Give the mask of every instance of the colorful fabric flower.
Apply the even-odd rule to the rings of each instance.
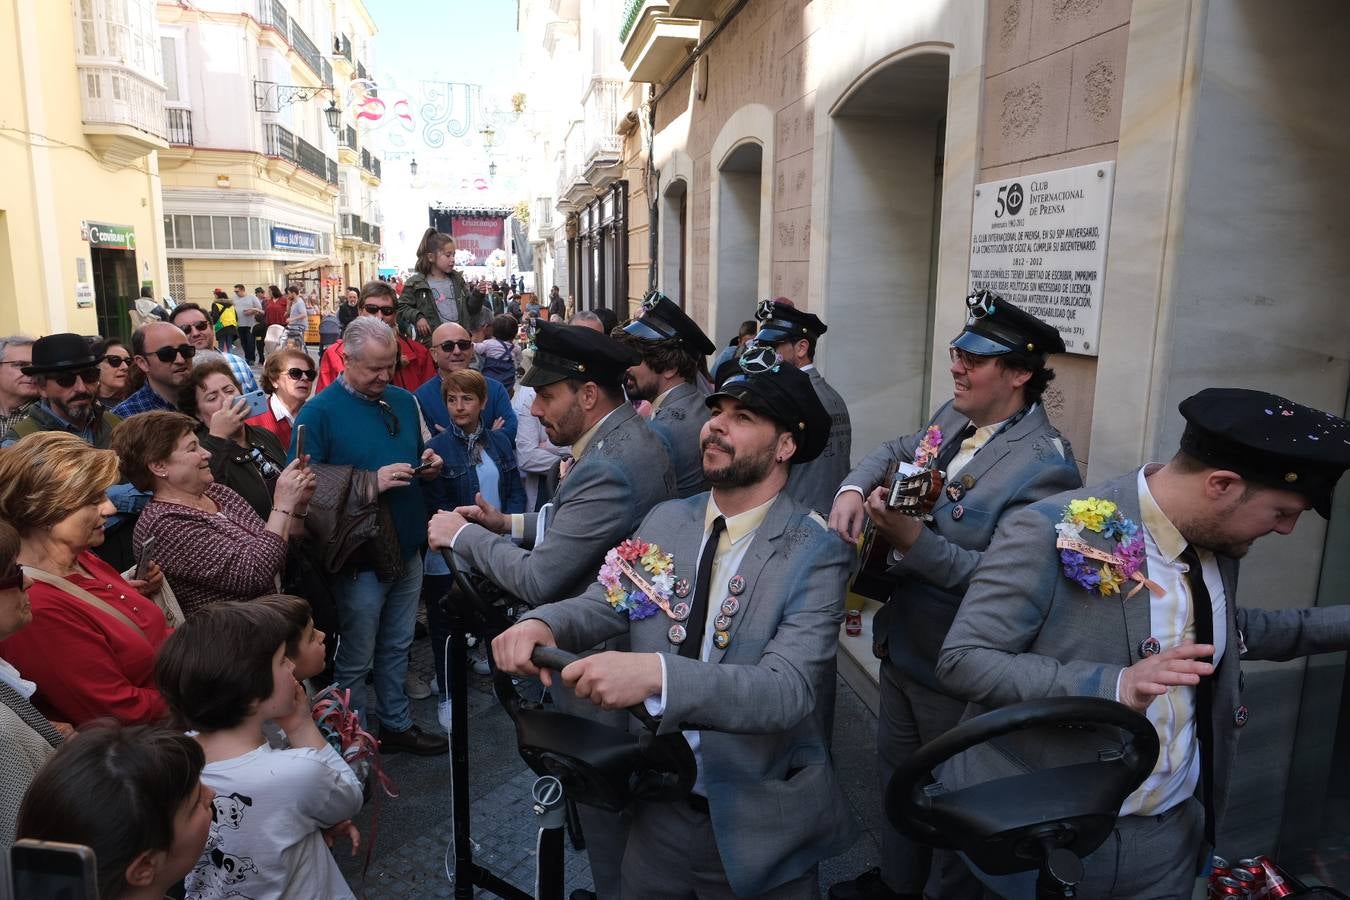
[[[943,435],[938,425],[931,425],[926,431],[915,451],[914,460],[915,464],[921,467],[929,467],[935,460],[940,450],[943,439]]]
[[[1100,578],[1098,589],[1102,596],[1109,596],[1119,593],[1120,587],[1124,580],[1118,567],[1108,564],[1104,564],[1099,568]]]
[[[657,545],[629,538],[606,553],[604,564],[600,568],[596,578],[605,589],[605,599],[615,611],[627,615],[632,622],[647,618],[664,609],[669,611],[669,600],[674,588],[673,559],[670,554],[663,552]],[[649,573],[650,577],[638,574],[639,567]],[[653,595],[649,595],[639,582],[650,588]],[[624,579],[626,575],[631,585],[625,588]]]
[[[1093,497],[1071,500],[1065,509],[1063,520],[1055,526],[1062,569],[1065,576],[1086,590],[1095,592],[1105,597],[1119,594],[1125,581],[1133,577],[1144,564],[1146,553],[1144,539],[1138,524],[1122,516],[1115,502]],[[1065,547],[1066,543],[1082,541],[1084,529],[1099,534],[1116,544],[1105,560]]]

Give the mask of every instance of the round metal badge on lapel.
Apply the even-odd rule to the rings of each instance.
[[[688,580],[684,578],[679,578],[674,585],[674,592],[676,596],[682,599],[688,596],[691,588]]]
[[[1157,654],[1161,651],[1161,646],[1159,641],[1154,637],[1150,637],[1140,642],[1138,653],[1142,659]]]
[[[734,596],[728,596],[722,603],[720,608],[723,615],[730,617],[736,615],[740,608],[740,604],[738,598]]]
[[[1249,713],[1248,707],[1244,705],[1240,705],[1234,710],[1233,719],[1235,727],[1240,728],[1244,727],[1248,723]]]
[[[962,519],[965,513],[964,507],[959,504],[954,506],[951,512],[952,519],[958,521]]]
[[[671,611],[671,617],[678,622],[686,621],[691,611],[689,603],[680,602],[672,606]]]
[[[960,482],[967,491],[971,490],[976,485],[977,479],[972,474],[963,474],[960,479]]]
[[[735,574],[728,581],[728,589],[732,595],[739,595],[743,593],[745,589],[745,579],[741,574]]]
[[[954,502],[958,502],[965,496],[965,487],[958,482],[954,482],[947,485],[945,490],[948,497]]]
[[[722,630],[717,630],[714,635],[713,642],[716,648],[720,650],[725,650],[729,644],[730,640],[729,632]]]
[[[677,623],[669,627],[668,636],[670,642],[677,645],[681,644],[687,639],[687,629],[682,625]]]
[[[716,617],[714,621],[714,627],[716,631],[728,631],[731,623],[731,617],[724,614]]]

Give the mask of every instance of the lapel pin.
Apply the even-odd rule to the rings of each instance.
[[[723,615],[730,617],[736,615],[740,608],[739,600],[734,596],[728,596],[722,603],[720,608]]]
[[[679,622],[685,621],[688,617],[690,613],[690,604],[683,602],[673,605],[670,611],[672,618]]]
[[[668,631],[668,637],[671,643],[676,645],[680,645],[686,640],[687,634],[686,628],[682,625],[678,623],[671,625]]]
[[[963,474],[960,479],[960,481],[964,488],[968,491],[976,485],[977,479],[972,474]]]
[[[963,518],[965,511],[963,506],[958,504],[959,505],[954,506],[951,512],[952,519],[958,521]]]
[[[730,637],[728,632],[724,630],[715,631],[713,642],[716,648],[720,650],[725,650],[730,642]]]
[[[743,593],[745,589],[745,580],[742,575],[736,574],[731,577],[728,583],[728,588],[732,595],[739,595]]]
[[[723,614],[716,617],[714,621],[714,629],[717,631],[728,631],[731,623],[731,617]]]
[[[950,483],[946,488],[946,492],[951,501],[958,502],[962,499],[965,493],[965,489],[963,485],[958,482]]]
[[[685,578],[680,578],[675,582],[674,589],[676,596],[682,599],[688,596],[690,592],[690,582]]]

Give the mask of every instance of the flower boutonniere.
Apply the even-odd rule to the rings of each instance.
[[[1096,592],[1105,597],[1118,594],[1125,581],[1133,579],[1136,583],[1126,596],[1127,600],[1145,586],[1160,596],[1166,594],[1157,584],[1146,579],[1139,571],[1145,559],[1144,537],[1138,525],[1121,514],[1114,502],[1093,497],[1071,500],[1061,522],[1055,526],[1058,536],[1056,543],[1065,576],[1087,590]],[[1116,543],[1111,551],[1100,549],[1084,540],[1081,535],[1086,529]]]
[[[671,614],[669,599],[674,588],[673,557],[660,549],[658,545],[634,539],[628,539],[606,553],[605,561],[599,571],[598,580],[606,590],[606,599],[615,610],[625,614],[634,621],[650,617],[660,610]]]
[[[929,468],[935,462],[941,447],[943,439],[943,433],[937,425],[931,425],[927,429],[916,450],[914,457],[914,464],[923,468]]]

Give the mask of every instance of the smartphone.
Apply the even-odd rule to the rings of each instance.
[[[95,856],[91,848],[82,845],[24,839],[15,842],[10,851],[10,865],[14,898],[60,898],[64,900],[98,900],[99,896]]]
[[[268,409],[269,403],[267,395],[262,390],[257,390],[240,396],[235,402],[246,404],[249,418],[255,417],[260,415]]]
[[[149,565],[153,560],[153,554],[158,539],[152,535],[143,542],[138,556],[135,570],[133,576],[133,580],[145,580]]]
[[[304,466],[304,458],[306,451],[306,445],[307,425],[301,423],[297,428],[295,442],[296,451],[295,458],[301,461],[301,465]]]
[[[431,467],[432,463],[430,462],[423,462],[418,465],[414,466],[411,474],[416,475],[425,470]]]

